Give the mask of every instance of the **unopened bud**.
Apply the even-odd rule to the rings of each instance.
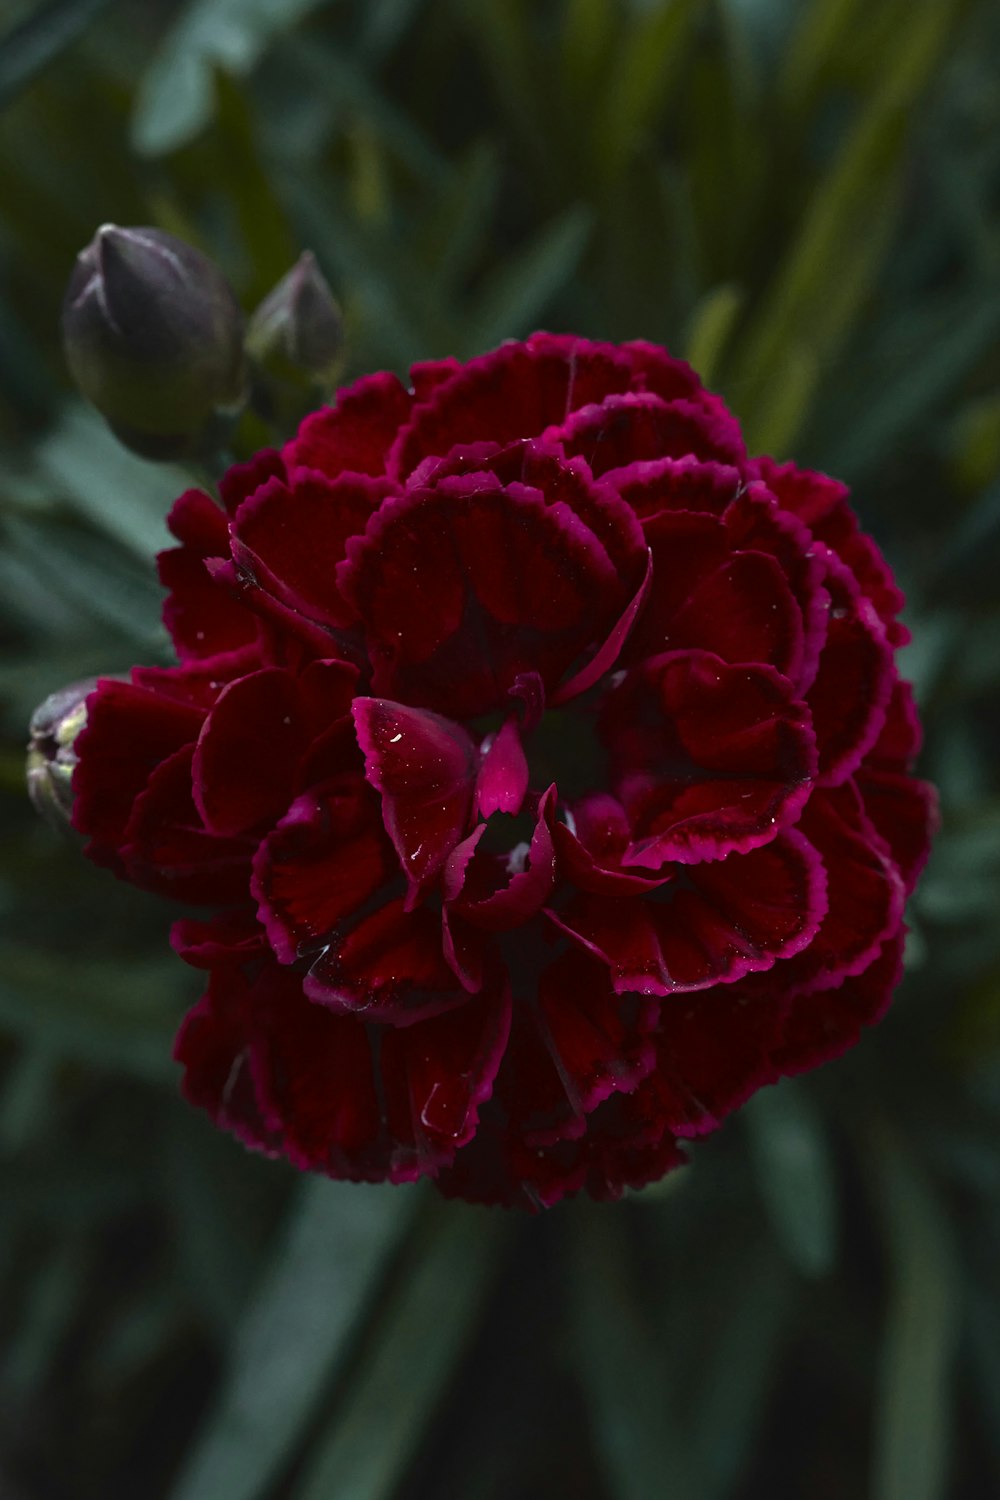
[[[247,351],[260,371],[273,378],[300,384],[304,377],[311,384],[332,387],[343,361],[343,324],[340,309],[312,253],[306,251],[257,308],[249,320],[246,343]]]
[[[240,410],[245,398],[242,312],[226,277],[210,259],[174,236],[153,228],[121,228],[105,224],[78,258],[68,285],[63,311],[63,334],[67,362],[76,384],[126,445],[151,458],[174,458],[199,450],[217,425]]]
[[[73,683],[49,695],[32,714],[26,770],[27,788],[36,810],[57,826],[67,826],[73,807],[72,778],[77,761],[76,741],[87,720],[86,700],[98,680],[93,678]]]

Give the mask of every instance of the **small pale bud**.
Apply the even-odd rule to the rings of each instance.
[[[49,695],[33,713],[29,726],[30,738],[27,755],[26,776],[29,795],[37,811],[57,826],[66,826],[69,822],[73,806],[72,777],[77,761],[75,746],[77,738],[87,721],[86,699],[98,681],[93,678],[73,683]]]
[[[69,282],[63,308],[63,334],[67,362],[78,388],[99,410],[123,442],[148,457],[171,458],[199,450],[218,423],[239,410],[245,399],[242,311],[225,276],[211,260],[178,238],[154,228],[121,228],[105,224],[78,258]]]
[[[247,351],[258,368],[266,374],[292,381],[306,377],[312,384],[332,386],[342,364],[343,348],[343,324],[340,309],[312,253],[306,251],[257,308],[249,320],[246,343]]]

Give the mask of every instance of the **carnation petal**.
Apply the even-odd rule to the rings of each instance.
[[[121,857],[119,851],[134,801],[160,763],[199,735],[205,712],[174,697],[126,682],[100,678],[95,691],[87,698],[87,724],[75,742],[79,761],[73,777],[74,804],[73,825],[90,838],[86,853],[97,862],[121,869]]]
[[[358,742],[364,755],[367,780],[382,795],[383,821],[414,892],[438,872],[467,829],[471,815],[480,755],[474,741],[462,726],[439,715],[385,699],[357,697],[352,708]]]
[[[827,911],[808,950],[794,958],[785,968],[786,982],[795,987],[830,988],[867,968],[887,938],[901,925],[904,893],[901,877],[887,849],[867,817],[856,788],[850,783],[838,788],[814,792],[798,826],[821,857],[827,878]]]
[[[396,376],[385,371],[364,377],[338,393],[335,404],[307,416],[296,435],[282,450],[288,468],[307,467],[334,478],[345,472],[377,476],[386,473],[386,457],[401,424],[406,422],[410,414],[412,399]]]
[[[703,1135],[717,1128],[732,1111],[742,1105],[759,1088],[776,1082],[780,1074],[771,1054],[781,1041],[783,1024],[790,1002],[772,973],[667,1001],[660,1007],[658,1023],[652,1037],[656,1048],[656,1068],[640,1090],[647,1096],[640,1105],[653,1119],[665,1122],[673,1136],[688,1138]]]
[[[745,852],[775,838],[780,829],[797,821],[816,774],[816,748],[808,710],[795,697],[789,682],[767,666],[732,666],[710,653],[690,651],[656,657],[631,673],[605,703],[602,728],[611,753],[614,786],[632,822],[633,837],[621,863],[656,870],[669,860],[685,864],[723,858],[734,850]]]
[[[394,878],[394,862],[371,794],[359,776],[347,777],[313,788],[295,800],[271,833],[261,842],[254,860],[251,891],[258,904],[259,918],[276,957],[285,965],[325,948],[340,924]]]
[[[903,880],[907,895],[911,893],[929,855],[931,841],[940,824],[938,798],[935,788],[927,782],[896,772],[876,770],[863,766],[858,774],[857,783],[867,816],[888,847]]]
[[[193,762],[194,799],[206,827],[218,834],[237,835],[268,819],[275,819],[286,809],[293,794],[298,763],[304,746],[295,681],[291,674],[279,668],[267,668],[236,680],[223,690],[201,729]]]
[[[355,605],[366,630],[376,689],[385,695],[462,719],[503,708],[518,679],[536,671],[548,689],[589,646],[596,644],[613,624],[619,595],[612,564],[591,531],[564,505],[548,506],[537,492],[515,484],[502,488],[493,474],[445,478],[436,488],[386,500],[361,539],[348,543],[348,561],[339,569],[342,589]]]
[[[608,396],[603,402],[582,408],[542,433],[545,442],[559,443],[568,456],[583,456],[596,477],[638,462],[668,457],[681,458],[692,453],[696,458],[739,465],[746,453],[738,427],[721,406],[683,399],[667,403],[651,393],[628,393]]]
[[[587,1116],[608,1096],[619,1091],[631,1092],[655,1064],[655,1048],[639,1028],[641,1006],[625,1007],[611,986],[606,967],[581,950],[570,950],[542,971],[535,1005],[519,1007],[508,1057],[498,1080],[497,1094],[506,1109],[511,1127],[531,1145],[542,1146],[567,1137],[583,1135]]]
[[[739,494],[743,485],[740,469],[732,465],[701,459],[691,453],[681,458],[672,457],[636,460],[620,468],[607,471],[603,478],[643,522],[665,511],[682,511],[720,516]]]
[[[456,1011],[408,1027],[389,1029],[382,1035],[381,1070],[389,1130],[394,1142],[392,1161],[393,1181],[410,1180],[451,1162],[456,1152],[474,1136],[480,1109],[491,1096],[496,1075],[507,1044],[511,1020],[511,998],[508,984],[496,980]]]
[[[487,820],[495,811],[515,815],[521,810],[528,787],[529,774],[527,761],[515,717],[508,717],[484,752],[476,784],[475,809],[479,816]]]
[[[828,573],[824,582],[831,600],[828,632],[819,660],[817,675],[805,698],[812,710],[820,761],[820,779],[827,785],[838,785],[848,778],[877,740],[885,722],[886,713],[895,678],[892,650],[874,607],[862,596],[849,570],[828,551],[823,552]]]
[[[402,428],[390,459],[389,472],[405,478],[427,455],[446,453],[457,444],[485,440],[502,443],[537,435],[552,423],[561,422],[576,408],[628,389],[632,374],[630,361],[612,346],[566,337],[538,335],[524,344],[508,344],[466,364],[413,409],[412,419]]]
[[[730,662],[766,662],[793,680],[801,672],[804,643],[803,618],[778,561],[762,552],[734,550],[722,521],[705,513],[663,512],[646,523],[645,530],[652,558],[655,583],[648,606],[628,648],[630,661],[672,649],[695,647],[710,651]]]
[[[393,487],[387,480],[347,473],[332,481],[316,471],[296,467],[285,482],[276,478],[268,481],[241,505],[232,522],[233,557],[242,575],[298,613],[327,626],[342,627],[350,623],[352,613],[341,596],[336,582],[336,567],[344,559],[347,539],[364,532],[369,517]]]
[[[254,842],[243,839],[221,836],[205,827],[192,797],[192,765],[194,745],[187,745],[161,761],[134,802],[123,836],[121,855],[129,879],[138,886],[173,899],[201,903],[237,901],[245,894]]]
[[[400,895],[340,927],[312,963],[302,985],[308,998],[341,1013],[403,1027],[466,1002],[468,997],[447,962],[443,952],[440,916],[425,906],[411,912]]]
[[[846,979],[836,988],[819,992],[805,991],[795,997],[784,1025],[781,1043],[774,1048],[774,1060],[784,1074],[799,1073],[839,1056],[858,1041],[864,1027],[874,1024],[886,1011],[901,977],[905,930],[901,926],[887,940],[865,970]]]
[[[218,481],[219,493],[226,511],[231,518],[236,513],[242,503],[273,477],[283,480],[288,476],[282,454],[273,449],[266,449],[260,451],[246,462],[232,466]]]
[[[758,473],[783,506],[801,518],[816,538],[830,548],[850,570],[864,595],[874,606],[894,647],[904,644],[910,635],[895,619],[906,601],[895,583],[890,570],[874,540],[862,531],[849,504],[849,491],[843,483],[822,473],[799,468],[793,463],[779,465],[769,458],[759,458],[755,464]]]
[[[652,895],[614,900],[587,895],[576,898],[563,912],[549,912],[556,926],[608,963],[616,992],[663,995],[733,982],[748,973],[762,971],[805,948],[815,935],[825,908],[825,880],[818,857],[803,837],[791,829],[761,848],[690,869]]]
[[[542,795],[530,844],[525,854],[523,867],[504,871],[498,884],[488,878],[478,890],[475,878],[483,863],[490,869],[495,862],[483,859],[478,862],[474,844],[470,859],[464,860],[460,886],[454,871],[448,870],[451,879],[446,889],[446,895],[463,921],[490,931],[498,931],[522,925],[539,911],[552,890],[556,876],[556,856],[552,830],[557,789],[553,785]]]
[[[612,895],[622,895],[655,889],[671,878],[670,873],[655,873],[623,868],[622,863],[631,839],[631,826],[622,804],[608,794],[597,793],[574,804],[571,809],[572,829],[566,823],[556,823],[553,833],[561,874],[579,890]]]
[[[262,1107],[254,1084],[251,1056],[250,983],[238,967],[228,966],[213,970],[204,996],[185,1016],[175,1041],[174,1056],[184,1069],[182,1089],[189,1102],[206,1110],[217,1125],[234,1133],[247,1146],[277,1156],[283,1145],[282,1135]]]
[[[341,1016],[304,998],[299,976],[273,965],[263,971],[251,991],[252,1062],[257,1092],[275,1133],[280,1133],[283,1152],[297,1166],[356,1181],[382,1180],[388,1175],[389,1149],[376,1084],[376,1071],[369,1029],[352,1018]]]

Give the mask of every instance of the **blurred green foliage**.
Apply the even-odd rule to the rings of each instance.
[[[1000,14],[990,0],[127,0],[8,0],[0,18],[0,748],[0,1493],[15,1500],[269,1500],[551,1500],[745,1500],[794,1494],[824,1500],[977,1500],[1000,1491],[1000,106]],[[130,457],[70,394],[58,347],[58,305],[74,256],[102,221],[158,225],[193,241],[225,267],[249,310],[309,247],[344,305],[351,375],[449,353],[464,356],[540,324],[610,339],[645,336],[691,357],[744,422],[751,445],[844,475],[910,595],[908,662],[928,728],[924,769],[942,788],[946,824],[912,913],[908,976],[891,1017],[843,1062],[759,1097],[680,1173],[615,1210],[575,1203],[532,1222],[441,1204],[420,1192],[301,1182],[289,1168],[252,1158],[178,1101],[170,1036],[195,989],[166,949],[167,910],[93,870],[33,816],[22,791],[24,727],[34,703],[72,678],[167,656],[153,569],[167,504],[191,476]],[[242,448],[271,436],[247,419]]]

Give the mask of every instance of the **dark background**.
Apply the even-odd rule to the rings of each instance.
[[[1000,10],[989,0],[142,0],[5,0],[0,22],[0,1493],[2,1500],[729,1500],[988,1500],[1000,1487]],[[469,355],[540,325],[610,339],[646,336],[691,359],[742,420],[750,446],[842,475],[907,591],[914,642],[904,655],[928,728],[922,770],[941,786],[946,824],[912,910],[907,977],[891,1016],[846,1059],[758,1097],[679,1173],[611,1209],[575,1202],[536,1220],[439,1203],[429,1192],[335,1186],[250,1157],[179,1101],[171,1035],[197,987],[165,945],[171,911],[95,870],[33,815],[22,790],[25,725],[35,703],[68,680],[166,656],[152,556],[164,539],[164,511],[191,475],[131,457],[70,391],[58,345],[59,301],[75,255],[101,222],[159,225],[196,243],[223,265],[249,311],[306,246],[313,249],[345,309],[349,377],[443,354]]]

